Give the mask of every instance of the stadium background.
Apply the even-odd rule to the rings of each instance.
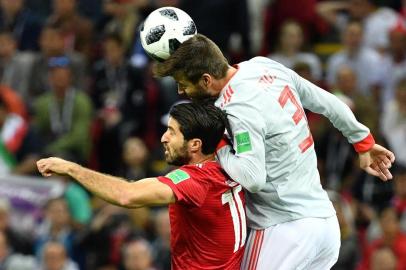
[[[41,157],[57,155],[101,171],[131,179],[160,175],[172,169],[165,164],[160,143],[160,136],[164,130],[165,115],[172,105],[179,100],[174,82],[168,79],[157,80],[151,76],[150,62],[143,52],[138,39],[138,27],[147,14],[157,7],[172,5],[183,9],[194,19],[199,32],[208,36],[218,44],[233,64],[256,55],[268,56],[292,68],[302,76],[338,96],[351,107],[358,119],[370,128],[378,142],[395,152],[397,161],[393,171],[395,180],[385,183],[365,174],[358,168],[356,152],[324,117],[307,112],[318,155],[322,182],[337,209],[342,235],[342,246],[338,263],[334,269],[406,269],[406,10],[406,0],[371,1],[363,0],[321,1],[313,0],[104,0],[0,0],[0,269],[62,269],[96,269],[100,270],[121,269],[131,270],[170,269],[169,236],[170,230],[167,209],[163,207],[128,210],[116,207],[94,198],[70,179],[60,177],[56,181],[42,180],[36,171],[35,162]],[[58,103],[53,94],[67,97]]]

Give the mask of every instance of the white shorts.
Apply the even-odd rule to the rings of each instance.
[[[316,270],[326,270],[331,268],[336,262],[338,258],[340,246],[340,231],[337,216],[326,218],[305,218],[272,226],[264,230],[251,230],[246,244],[246,248],[241,268],[241,270],[299,270],[303,269]]]

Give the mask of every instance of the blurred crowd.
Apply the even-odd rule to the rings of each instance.
[[[74,161],[96,170],[134,180],[164,174],[171,169],[164,161],[160,138],[165,128],[165,116],[173,103],[179,102],[176,83],[169,78],[157,79],[151,75],[151,61],[143,52],[139,38],[139,28],[144,18],[154,9],[163,6],[175,6],[184,10],[194,19],[199,32],[214,40],[233,64],[257,55],[267,56],[293,69],[303,77],[337,96],[349,106],[360,121],[369,127],[377,142],[390,148],[396,155],[396,164],[393,168],[394,181],[382,182],[358,169],[356,152],[342,135],[322,116],[306,112],[318,155],[322,183],[334,203],[341,227],[342,244],[338,264],[332,269],[347,270],[406,270],[406,0],[300,0],[87,0],[0,0],[0,179],[12,175],[39,177],[35,163],[40,157],[57,156]],[[117,207],[93,197],[72,179],[59,177],[66,188],[62,196],[52,197],[43,205],[31,228],[22,227],[18,220],[13,219],[14,205],[6,196],[0,196],[0,270],[42,269],[47,270],[170,270],[170,228],[167,208],[161,207],[130,210]]]

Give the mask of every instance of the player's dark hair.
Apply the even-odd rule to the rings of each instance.
[[[160,77],[170,76],[185,79],[194,84],[198,82],[204,73],[207,73],[218,79],[224,78],[228,69],[228,62],[219,48],[215,43],[205,36],[200,34],[196,34],[181,44],[177,50],[166,60],[162,62],[155,62],[153,68],[153,72],[155,76]]]
[[[179,104],[173,107],[170,112],[170,116],[176,120],[179,123],[180,129],[186,141],[196,138],[200,139],[202,142],[202,153],[206,155],[214,152],[224,133],[227,119],[226,114],[212,104],[194,103],[185,103]]]

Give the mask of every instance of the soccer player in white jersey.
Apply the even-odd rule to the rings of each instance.
[[[384,181],[393,178],[389,170],[395,158],[393,153],[381,146],[376,144],[368,128],[357,121],[349,108],[335,96],[321,89],[299,76],[293,71],[276,62],[264,57],[257,57],[234,66],[230,66],[218,47],[207,37],[199,34],[186,41],[166,60],[155,65],[154,70],[155,75],[160,77],[173,76],[178,83],[178,92],[195,100],[210,98],[216,98],[215,104],[228,113],[230,124],[229,134],[233,146],[225,145],[217,151],[217,156],[224,170],[247,190],[247,214],[248,224],[251,229],[246,248],[242,269],[286,270],[295,269],[325,270],[331,268],[337,260],[340,246],[340,230],[334,209],[326,193],[321,187],[313,141],[303,108],[322,114],[330,120],[354,146],[359,155],[361,168]]]

